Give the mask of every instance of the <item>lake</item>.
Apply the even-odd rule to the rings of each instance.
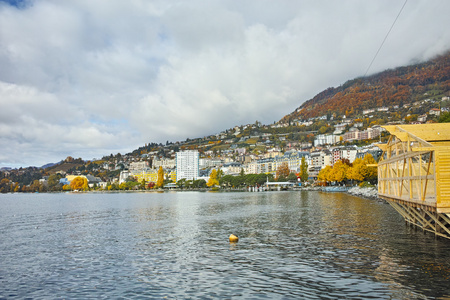
[[[440,239],[405,225],[404,220],[388,204],[339,193],[305,192],[293,192],[229,193],[199,192],[131,193],[0,194],[0,298],[69,298],[178,299],[195,298],[292,299],[450,299],[450,240]],[[239,243],[229,244],[228,238],[231,232],[239,236]]]

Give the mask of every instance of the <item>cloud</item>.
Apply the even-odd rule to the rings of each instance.
[[[172,141],[212,134],[230,127],[255,122],[272,123],[327,87],[339,85],[352,78],[363,75],[405,1],[294,1],[168,1],[78,1],[35,0],[12,6],[0,1],[0,148],[5,149],[0,156],[0,165],[38,165],[60,160],[69,155],[88,159],[117,152],[128,152],[145,143]],[[450,21],[446,15],[450,4],[444,1],[429,1],[409,0],[369,72],[372,73],[430,58],[450,49]]]

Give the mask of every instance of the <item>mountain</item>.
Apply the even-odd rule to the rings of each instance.
[[[350,80],[338,87],[331,87],[321,92],[311,99],[305,102],[293,112],[282,118],[279,122],[284,123],[297,119],[304,120],[329,114],[335,113],[339,115],[345,115],[348,117],[360,117],[363,110],[377,107],[403,105],[426,99],[440,100],[444,96],[449,96],[450,86],[450,51],[445,54],[437,57],[429,61],[417,64],[384,71],[380,73],[367,77]]]
[[[52,167],[56,165],[58,163],[50,163],[46,164],[40,167],[42,169],[44,169]]]
[[[46,165],[46,167],[43,166],[42,169],[43,169],[51,175],[62,171],[63,172],[67,172],[72,169],[75,169],[84,165],[85,163],[81,158],[75,159],[69,156],[64,160],[60,161],[59,163]]]

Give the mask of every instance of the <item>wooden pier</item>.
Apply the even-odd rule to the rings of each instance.
[[[399,212],[409,224],[419,227],[438,236],[450,239],[450,123],[403,125],[382,126],[392,134],[387,144],[376,145],[383,150],[383,154],[378,164],[378,195],[389,202],[395,210]]]

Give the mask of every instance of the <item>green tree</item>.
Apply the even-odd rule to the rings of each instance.
[[[146,183],[145,178],[143,178],[140,184],[139,188],[143,190],[147,189],[146,188]]]
[[[58,173],[59,174],[54,174],[49,176],[48,181],[47,180],[49,190],[61,190],[62,186],[59,181],[62,177],[62,175]]]
[[[222,171],[219,167],[217,171],[217,176],[216,178],[219,182],[220,180],[224,175],[223,170]]]
[[[184,178],[179,180],[176,182],[176,184],[181,190],[185,185],[186,179]]]
[[[199,180],[194,180],[192,184],[192,187],[197,188],[205,188],[207,185],[206,181],[203,179],[197,179]]]
[[[219,184],[222,186],[226,186],[228,187],[233,186],[234,176],[230,175],[226,175],[224,176],[219,180]]]
[[[295,181],[296,183],[297,179],[297,175],[294,173],[290,173],[288,177],[287,178],[288,181]]]
[[[442,114],[441,114],[439,118],[439,123],[450,123],[450,112],[446,112]]]

